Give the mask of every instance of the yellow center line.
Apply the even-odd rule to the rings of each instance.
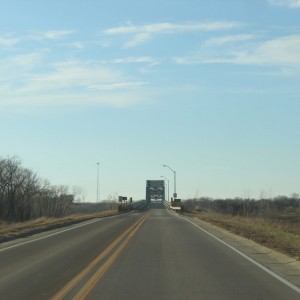
[[[97,283],[103,276],[105,273],[117,258],[126,246],[130,240],[146,220],[148,216],[147,214],[146,216],[142,218],[139,224],[132,230],[128,236],[117,249],[111,256],[98,270],[90,279],[81,290],[77,293],[73,299],[74,300],[82,300],[86,298],[86,297]]]
[[[70,281],[60,290],[50,299],[52,300],[61,300],[80,282],[93,268],[111,252],[116,246],[119,242],[120,243],[137,225],[138,227],[140,222],[144,222],[147,216],[144,215],[139,219],[131,226],[124,232],[119,236],[106,248],[88,265],[78,274]]]

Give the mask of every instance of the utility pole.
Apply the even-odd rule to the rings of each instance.
[[[99,200],[99,163],[97,163],[97,194],[96,201],[98,204]]]

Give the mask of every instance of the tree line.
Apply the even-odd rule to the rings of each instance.
[[[11,222],[20,222],[45,216],[48,217],[60,217],[66,215],[74,198],[73,194],[68,193],[68,187],[64,186],[52,186],[49,182],[38,177],[36,173],[29,169],[22,166],[21,161],[15,157],[10,158],[0,158],[0,220]]]
[[[239,198],[229,199],[213,199],[208,197],[204,197],[192,199],[189,199],[184,202],[184,209],[187,211],[196,210],[213,212],[222,214],[226,214],[234,216],[255,217],[275,218],[287,216],[295,215],[295,218],[300,218],[300,199],[298,194],[294,194],[289,197],[285,196],[278,196],[272,199],[263,199],[257,200],[248,198],[248,199]]]

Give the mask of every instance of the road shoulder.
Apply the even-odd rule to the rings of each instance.
[[[265,267],[275,273],[282,277],[296,286],[300,287],[300,262],[295,259],[288,256],[275,251],[259,244],[253,241],[240,236],[234,234],[224,229],[209,223],[201,220],[195,217],[180,216],[199,226],[203,229],[231,246]]]

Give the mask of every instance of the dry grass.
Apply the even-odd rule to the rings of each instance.
[[[202,220],[216,225],[236,234],[252,240],[267,247],[288,255],[297,259],[300,260],[300,222],[292,222],[294,223],[286,222],[272,221],[259,218],[233,217],[233,216],[199,212],[190,213],[190,214]]]
[[[39,229],[43,229],[60,226],[66,225],[87,220],[94,218],[104,217],[119,214],[118,210],[110,210],[108,211],[99,212],[92,214],[77,214],[71,215],[61,218],[48,218],[44,217],[32,220],[25,222],[13,223],[9,224],[4,222],[0,222],[0,238],[11,236],[15,236],[20,235]]]

